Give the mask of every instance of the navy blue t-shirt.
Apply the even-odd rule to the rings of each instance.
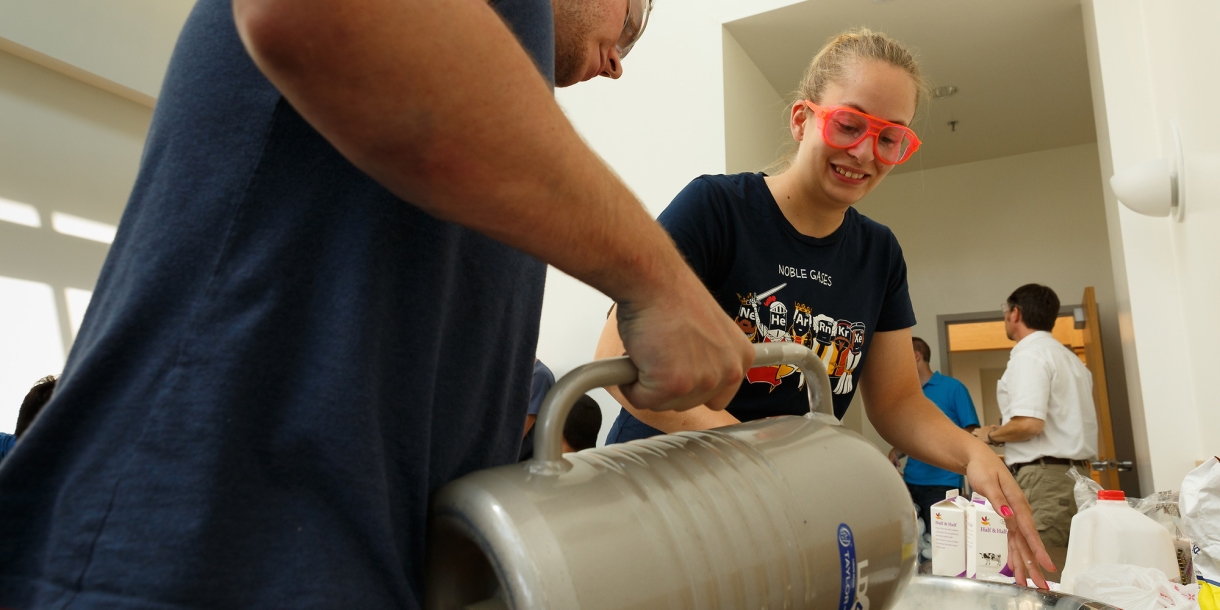
[[[822,239],[800,234],[783,215],[760,173],[699,177],[690,183],[658,218],[699,278],[753,343],[793,341],[812,348],[825,363],[830,377],[836,416],[842,417],[854,395],[873,333],[913,327],[915,320],[908,292],[905,261],[896,238],[888,228],[849,208],[839,229]],[[810,411],[802,374],[790,365],[751,368],[727,411],[742,421]],[[632,417],[625,409],[620,412],[606,442],[625,442],[662,433]]]
[[[139,175],[80,332],[52,400],[0,468],[0,608],[417,608],[421,602],[428,496],[442,484],[472,471],[516,460],[529,396],[545,272],[542,262],[479,234],[434,218],[390,193],[347,161],[299,115],[252,63],[237,36],[230,0],[199,0],[181,34],[155,110]],[[548,0],[503,0],[495,4],[551,81],[553,66],[552,8]]]

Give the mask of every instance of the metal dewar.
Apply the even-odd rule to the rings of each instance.
[[[916,556],[915,518],[906,487],[890,462],[870,443],[834,419],[826,367],[810,349],[790,343],[758,344],[755,366],[792,364],[803,370],[812,408],[806,416],[783,416],[708,431],[686,432],[561,455],[562,425],[576,398],[593,388],[630,383],[638,373],[627,358],[603,360],[574,369],[550,390],[539,413],[534,460],[476,472],[448,484],[435,495],[429,533],[425,607],[431,609],[718,609],[817,608],[874,610],[889,607],[913,573]]]

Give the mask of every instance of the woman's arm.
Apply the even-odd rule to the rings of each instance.
[[[618,387],[610,387],[605,389],[630,413],[642,422],[667,434],[684,430],[705,430],[740,423],[737,419],[724,410],[714,411],[703,404],[683,411],[654,411],[635,407],[625,397]],[[621,356],[626,353],[619,334],[615,306],[604,327],[595,352],[595,360]]]
[[[966,475],[971,487],[987,498],[1005,516],[1009,529],[1010,563],[1018,583],[1024,583],[1027,573],[1042,589],[1047,586],[1038,566],[1054,572],[1054,566],[1041,541],[1033,522],[1032,511],[1023,493],[1004,464],[992,450],[950,420],[922,393],[913,361],[910,329],[875,333],[872,339],[860,388],[869,420],[884,439],[898,449],[926,463]]]

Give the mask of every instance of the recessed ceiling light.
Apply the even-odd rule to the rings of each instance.
[[[932,96],[935,98],[942,98],[952,96],[958,92],[958,88],[955,86],[942,86],[935,88],[932,92]]]

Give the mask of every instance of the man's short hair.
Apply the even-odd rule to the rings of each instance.
[[[54,376],[48,376],[39,380],[29,391],[23,401],[19,411],[17,422],[15,427],[14,436],[20,438],[26,430],[32,423],[45,404],[50,400],[58,379]]]
[[[930,345],[920,337],[912,337],[914,351],[920,353],[924,361],[930,363],[931,355]]]
[[[1059,314],[1060,301],[1056,294],[1051,288],[1036,284],[1027,284],[1018,288],[1008,297],[1007,302],[1010,308],[1020,309],[1024,324],[1033,330],[1051,331]]]
[[[575,403],[564,425],[563,432],[563,437],[572,448],[577,451],[595,447],[602,422],[602,415],[600,407],[596,401],[587,395],[583,395]]]

